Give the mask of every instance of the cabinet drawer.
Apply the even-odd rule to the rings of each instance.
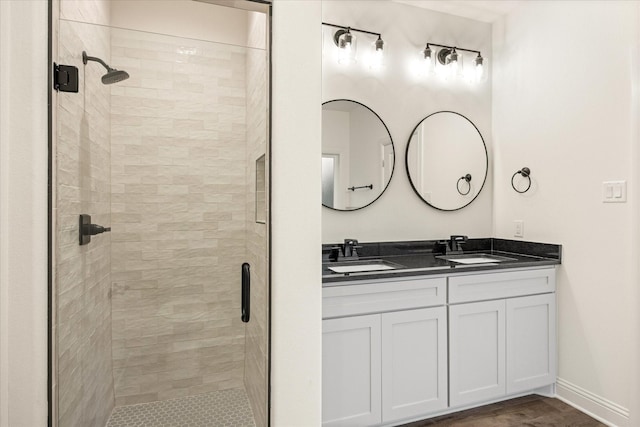
[[[505,298],[552,292],[556,289],[554,268],[514,271],[485,274],[477,274],[449,277],[449,303],[457,303]]]
[[[371,313],[444,305],[446,301],[446,278],[426,278],[346,285],[323,288],[323,318],[328,318]]]

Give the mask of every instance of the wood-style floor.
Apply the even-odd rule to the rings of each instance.
[[[531,395],[477,408],[403,425],[402,427],[448,426],[462,427],[521,427],[599,427],[605,425],[559,400],[535,395]]]

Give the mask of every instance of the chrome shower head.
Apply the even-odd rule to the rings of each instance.
[[[83,64],[87,64],[88,61],[94,61],[99,63],[106,68],[107,72],[102,78],[102,83],[106,85],[116,83],[125,80],[129,78],[129,74],[125,71],[118,70],[112,68],[101,59],[100,58],[88,56],[84,50],[82,53]]]

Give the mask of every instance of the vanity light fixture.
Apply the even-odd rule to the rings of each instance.
[[[434,64],[433,51],[427,42],[425,49],[422,52],[424,64],[423,71],[428,75],[434,72]]]
[[[484,67],[483,65],[484,59],[481,55],[479,51],[478,54],[474,62],[475,62],[475,79],[477,82],[481,81],[484,73]]]
[[[480,51],[433,43],[427,43],[425,48],[422,52],[424,60],[427,61],[427,67],[431,69],[436,68],[433,66],[438,65],[438,69],[441,70],[443,77],[447,79],[451,78],[462,77],[462,78],[469,77],[469,79],[477,82],[481,81],[483,74],[483,66],[484,60]],[[473,73],[469,72],[472,70],[465,70],[463,66],[463,57],[460,51],[465,52],[476,53],[477,55],[473,63],[474,67]],[[432,47],[438,47],[439,49],[435,55],[433,53]],[[431,59],[433,56],[437,59],[437,64]]]
[[[339,25],[324,22],[321,24],[338,29],[333,36],[333,40],[335,44],[340,50],[338,57],[338,62],[343,64],[356,62],[356,38],[351,32],[357,32],[370,35],[377,36],[377,40],[372,45],[371,59],[370,68],[376,68],[382,65],[383,52],[384,48],[384,42],[381,37],[380,33]]]

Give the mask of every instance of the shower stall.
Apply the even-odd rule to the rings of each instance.
[[[53,239],[52,268],[54,280],[51,302],[51,418],[59,427],[196,425],[267,426],[269,417],[269,89],[269,41],[270,7],[268,2],[171,1],[53,0],[52,41],[53,60],[65,66],[72,82],[77,67],[77,91],[53,93]]]

